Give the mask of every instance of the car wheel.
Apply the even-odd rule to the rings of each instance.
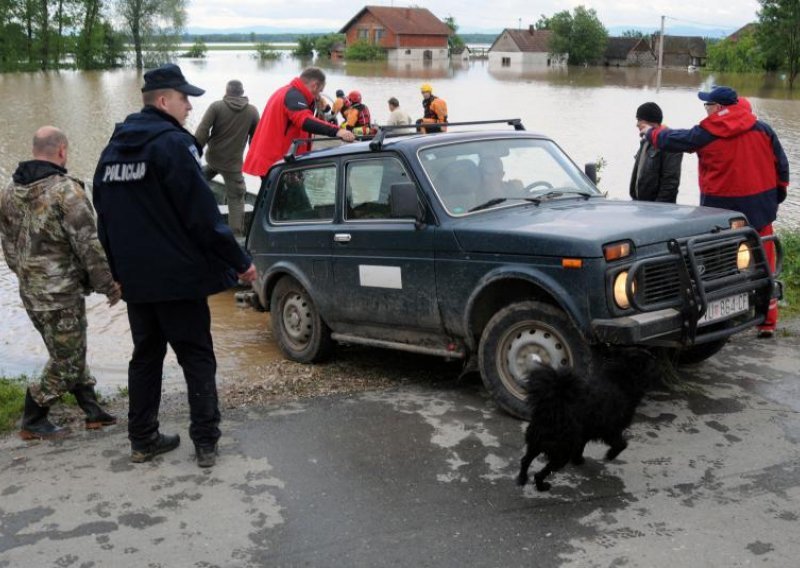
[[[294,278],[286,276],[279,280],[274,289],[270,300],[271,320],[274,337],[282,353],[288,358],[295,361],[305,363],[320,361],[330,355],[333,347],[330,330],[323,320],[310,296],[303,286]]]
[[[683,349],[677,350],[677,361],[678,365],[690,365],[699,364],[717,353],[727,344],[728,338],[701,344]]]
[[[594,363],[594,355],[592,349],[562,310],[540,302],[531,301],[512,304],[499,311],[491,318],[483,332],[479,347],[479,363],[484,384],[496,402],[503,410],[516,417],[524,419],[530,419],[526,397],[524,378],[536,362],[555,368],[573,368],[583,371],[591,371]]]

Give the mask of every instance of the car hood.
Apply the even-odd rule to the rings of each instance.
[[[544,256],[601,257],[603,244],[629,239],[639,248],[661,242],[706,233],[718,227],[728,229],[730,218],[743,216],[733,211],[705,207],[593,198],[588,201],[581,199],[561,200],[490,211],[461,218],[455,223],[454,232],[459,245],[467,252],[516,254]]]

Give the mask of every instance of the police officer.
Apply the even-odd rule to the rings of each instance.
[[[185,374],[190,410],[190,437],[194,443],[198,466],[209,467],[215,464],[220,420],[215,379],[216,363],[210,330],[210,313],[206,297],[235,285],[237,278],[249,283],[256,279],[255,268],[223,221],[211,191],[201,172],[199,147],[195,138],[183,127],[192,105],[187,97],[202,95],[205,91],[188,83],[177,65],[168,64],[145,73],[142,91],[144,108],[117,125],[108,146],[103,150],[94,177],[94,203],[97,210],[100,239],[107,252],[113,274],[120,281],[127,306],[134,348],[129,367],[129,438],[131,442],[131,462],[142,462],[179,447],[180,436],[160,434],[158,421],[163,365],[167,344],[171,346]]]
[[[82,182],[68,175],[66,168],[68,149],[67,137],[61,130],[52,126],[43,126],[33,137],[33,160],[21,162],[13,175],[13,180],[0,195],[0,233],[4,255],[9,267],[18,276],[20,297],[32,322],[43,338],[50,357],[39,381],[27,389],[20,434],[23,439],[47,439],[64,436],[68,430],[54,425],[48,419],[49,407],[69,390],[86,414],[86,427],[92,429],[116,423],[116,418],[98,406],[94,390],[95,380],[90,374],[86,364],[86,320],[84,296],[93,290],[105,294],[112,306],[120,299],[120,287],[113,281],[105,254],[97,237],[94,214]]]

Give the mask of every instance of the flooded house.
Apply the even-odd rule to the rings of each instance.
[[[664,35],[663,64],[664,67],[702,67],[706,65],[707,57],[707,46],[704,38],[697,36],[676,36]],[[659,52],[659,44],[662,37],[658,34],[653,34],[650,41],[653,49],[653,53],[657,55]]]
[[[553,54],[550,50],[550,41],[552,33],[550,30],[538,30],[531,26],[527,29],[514,29],[506,28],[494,41],[488,52],[489,68],[516,67],[532,68],[539,67],[554,67],[565,66],[568,61],[568,54],[564,53]]]
[[[338,32],[345,35],[347,47],[359,41],[385,48],[389,62],[418,62],[449,61],[449,51],[448,40],[453,31],[449,27],[426,8],[409,7],[365,6]]]
[[[606,46],[602,60],[604,66],[623,67],[653,67],[657,65],[657,57],[652,48],[647,38],[629,37],[609,37]]]

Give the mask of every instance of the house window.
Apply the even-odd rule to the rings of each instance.
[[[501,66],[505,67],[509,67],[511,63],[511,58],[509,57],[502,57],[501,60]]]
[[[375,43],[378,44],[382,41],[385,36],[385,30],[382,28],[377,28],[376,30],[375,28],[375,33],[374,37],[375,39]]]
[[[410,55],[411,54],[411,50],[410,49],[406,49],[405,52],[406,55]]]
[[[360,41],[368,41],[369,39],[369,29],[365,28],[359,28],[357,31],[357,39]]]

